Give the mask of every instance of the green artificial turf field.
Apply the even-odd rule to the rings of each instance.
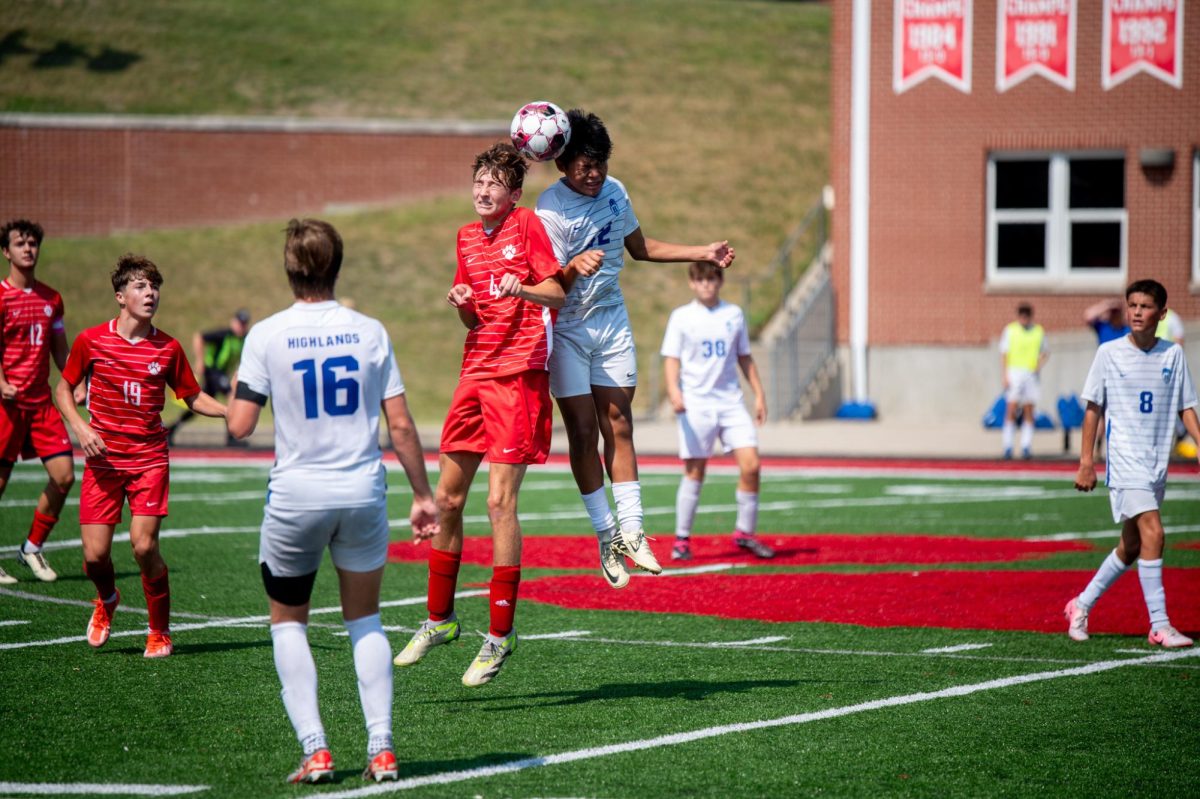
[[[1105,499],[1075,495],[1064,474],[939,473],[831,468],[803,469],[766,465],[760,533],[780,551],[774,562],[748,559],[729,544],[734,477],[715,472],[706,485],[695,533],[696,560],[612,592],[595,572],[586,519],[568,473],[553,467],[532,469],[521,498],[526,544],[516,652],[492,684],[468,690],[459,681],[487,624],[486,510],[478,490],[467,508],[467,544],[457,607],[464,638],[395,673],[395,730],[402,782],[379,787],[418,796],[545,797],[876,795],[1197,795],[1200,781],[1188,761],[1200,747],[1200,664],[1189,650],[1169,653],[1149,648],[1137,577],[1127,574],[1093,611],[1093,629],[1119,630],[1077,645],[1064,635],[1060,607],[1086,580],[1114,539]],[[349,647],[340,622],[333,571],[327,561],[318,578],[309,635],[319,672],[322,709],[338,769],[334,786],[297,788],[282,783],[300,754],[279,698],[256,559],[266,463],[182,461],[173,466],[171,515],[164,526],[163,551],[172,573],[174,657],[153,662],[142,657],[145,618],[137,568],[124,540],[113,548],[123,602],[109,644],[93,652],[82,639],[94,589],[78,569],[77,505],[69,506],[47,552],[61,579],[52,584],[33,583],[12,555],[42,481],[40,467],[20,465],[0,506],[0,565],[23,581],[0,590],[1,796],[35,793],[174,795],[191,786],[198,796],[364,795],[365,738]],[[1200,484],[1181,476],[1168,489],[1167,597],[1175,626],[1196,633],[1200,590]],[[397,652],[424,616],[425,565],[407,539],[408,488],[400,472],[390,474],[389,513],[397,528],[384,586],[383,620]],[[664,562],[672,530],[676,470],[666,463],[643,474],[647,527]]]

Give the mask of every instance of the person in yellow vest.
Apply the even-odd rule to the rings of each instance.
[[[1183,348],[1185,340],[1185,331],[1183,323],[1178,314],[1169,308],[1156,329],[1156,337],[1162,339],[1173,342]],[[1176,443],[1174,449],[1174,455],[1180,458],[1189,460],[1196,457],[1197,447],[1195,443],[1188,440],[1187,434],[1182,422],[1177,420],[1176,427]]]
[[[1023,458],[1030,459],[1034,427],[1034,409],[1039,399],[1040,391],[1039,373],[1049,356],[1045,346],[1045,334],[1042,326],[1033,322],[1033,309],[1028,303],[1021,303],[1017,309],[1017,319],[1006,326],[1002,332],[999,348],[1002,355],[1002,371],[1006,402],[1006,413],[1002,431],[1002,440],[1005,459],[1012,459],[1013,443],[1018,409],[1022,410],[1021,437],[1020,443]]]

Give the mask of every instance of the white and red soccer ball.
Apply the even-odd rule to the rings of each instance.
[[[510,131],[512,143],[521,154],[535,161],[542,162],[554,159],[564,150],[570,140],[571,128],[567,114],[555,104],[547,101],[536,101],[527,104],[518,110],[511,122]]]

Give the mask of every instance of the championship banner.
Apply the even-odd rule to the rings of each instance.
[[[1036,73],[1069,91],[1073,91],[1075,86],[1075,48],[1077,15],[1076,0],[999,0],[997,34],[997,91],[1003,92]]]
[[[894,0],[894,91],[899,94],[931,77],[939,79],[965,93],[970,93],[971,73],[971,0]]]
[[[1102,83],[1104,89],[1108,90],[1140,72],[1144,72],[1165,82],[1178,89],[1182,87],[1183,47],[1183,0],[1104,0],[1103,22]]]

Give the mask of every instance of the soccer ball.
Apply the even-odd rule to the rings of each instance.
[[[554,159],[564,150],[570,139],[571,133],[570,123],[565,112],[555,104],[547,101],[536,101],[527,104],[517,111],[511,122],[510,131],[512,143],[521,154],[535,161],[542,162]]]

